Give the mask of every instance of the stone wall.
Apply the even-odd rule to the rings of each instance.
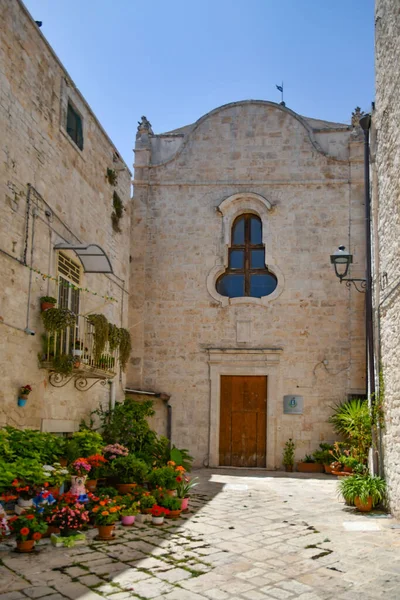
[[[103,312],[114,324],[127,326],[127,293],[129,274],[129,250],[127,241],[130,234],[130,173],[91,110],[25,8],[19,1],[0,0],[0,16],[2,25],[0,55],[0,202],[1,208],[0,231],[0,318],[0,371],[2,375],[0,394],[0,423],[63,431],[77,429],[80,420],[101,402],[109,402],[109,386],[96,385],[89,392],[78,392],[71,382],[61,389],[49,385],[47,370],[39,368],[38,359],[43,329],[40,317],[39,297],[45,295],[57,295],[56,283],[29,270],[29,265],[47,275],[56,276],[56,259],[55,244],[65,242],[82,242],[99,244],[110,258],[115,275],[85,274],[80,284],[91,292],[81,293],[81,313]],[[84,144],[81,151],[66,132],[66,109],[69,100],[82,117]],[[120,224],[122,233],[116,233],[111,224],[112,203],[114,188],[123,201],[126,210]],[[33,391],[25,408],[17,408],[18,387],[30,383]],[[107,168],[118,169],[118,184],[115,188],[106,181]],[[124,377],[117,381],[117,398],[122,397]],[[27,227],[28,183],[32,185],[29,203],[29,223]],[[33,336],[23,333],[26,326],[37,333]],[[116,302],[104,300],[105,295],[115,298]]]
[[[221,373],[261,374],[269,376],[267,430],[267,467],[280,467],[283,445],[290,436],[297,441],[297,459],[316,448],[321,441],[335,439],[327,422],[331,405],[352,393],[365,392],[365,350],[363,328],[363,296],[338,283],[328,257],[343,242],[354,254],[353,276],[363,276],[364,260],[362,135],[345,125],[317,121],[314,132],[311,122],[288,109],[269,102],[246,101],[224,106],[202,117],[196,124],[164,135],[139,134],[135,152],[135,189],[132,226],[131,273],[130,323],[135,332],[132,357],[128,374],[128,385],[171,394],[173,443],[191,449],[198,464],[215,464],[218,445],[218,378]],[[227,249],[221,203],[230,198],[238,211],[244,213],[253,201],[273,207],[264,211],[263,224],[266,233],[267,263],[274,263],[281,289],[274,299],[225,300],[213,291],[213,274],[223,270]],[[302,394],[305,407],[303,415],[284,415],[282,407],[284,394]],[[165,433],[165,409],[161,406],[156,422],[160,431]]]
[[[373,115],[373,153],[375,160],[373,169],[374,179],[373,192],[375,255],[375,315],[378,325],[377,330],[380,334],[380,353],[385,385],[385,428],[383,432],[384,446],[384,464],[389,493],[390,508],[396,516],[400,517],[400,450],[398,441],[400,430],[400,284],[400,183],[399,179],[400,165],[400,105],[399,101],[400,87],[399,73],[400,53],[400,10],[397,0],[376,0],[376,109]]]

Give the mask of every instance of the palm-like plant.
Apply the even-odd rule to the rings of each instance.
[[[358,496],[362,503],[366,503],[371,496],[372,500],[372,505],[375,506],[385,499],[386,483],[382,478],[368,474],[361,475],[356,474],[352,476],[344,478],[339,482],[338,487],[340,493],[348,503],[353,504]]]
[[[372,444],[372,423],[369,406],[367,401],[361,398],[357,398],[335,405],[333,415],[329,418],[329,422],[333,425],[335,432],[346,437],[354,448],[354,457],[361,462],[365,462],[367,458],[369,449]]]

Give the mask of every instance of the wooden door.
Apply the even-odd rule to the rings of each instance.
[[[266,467],[266,417],[267,395],[267,378],[262,376],[221,376],[220,428],[219,461],[220,466]]]

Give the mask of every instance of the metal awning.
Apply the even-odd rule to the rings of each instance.
[[[113,271],[110,260],[102,248],[96,244],[76,244],[60,243],[55,245],[55,250],[71,250],[75,252],[83,266],[85,273],[113,273]]]

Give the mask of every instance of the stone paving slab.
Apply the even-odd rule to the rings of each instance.
[[[154,527],[147,521],[131,528],[117,527],[115,540],[108,544],[95,541],[96,531],[89,531],[87,546],[54,549],[47,540],[42,540],[33,555],[19,555],[13,552],[13,542],[0,543],[0,600],[128,600],[133,599],[176,600],[345,600],[400,599],[400,524],[384,514],[363,515],[346,506],[337,499],[335,478],[323,475],[313,476],[255,471],[217,469],[196,472],[201,482],[191,500],[191,511],[178,521],[168,522],[161,528]]]

